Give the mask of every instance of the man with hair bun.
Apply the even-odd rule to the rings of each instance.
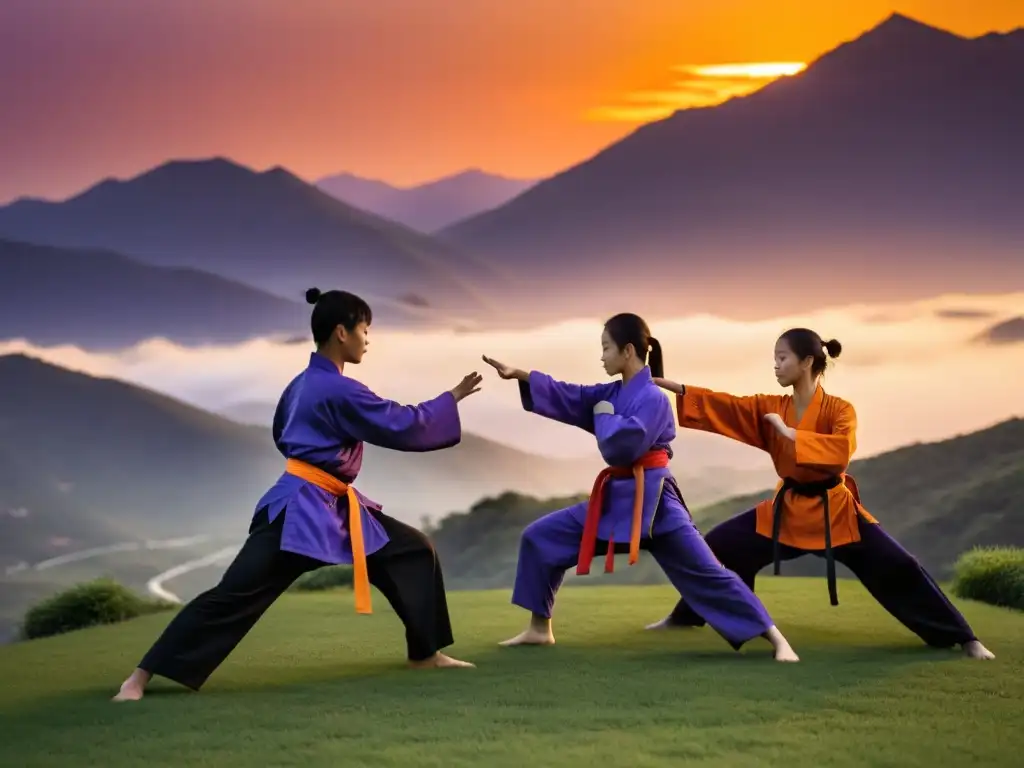
[[[364,299],[343,291],[321,292],[313,287],[305,298],[312,305],[311,328],[316,347],[305,370],[293,379],[280,398],[273,421],[273,438],[285,461],[284,473],[257,504],[246,542],[217,585],[194,599],[177,614],[114,698],[118,701],[140,700],[151,677],[157,674],[197,691],[282,593],[302,574],[330,564],[352,564],[356,612],[371,614],[370,584],[380,589],[405,626],[409,665],[414,668],[465,668],[474,666],[441,653],[453,640],[440,563],[430,541],[419,531],[384,514],[381,505],[361,495],[352,487],[361,468],[364,442],[398,451],[423,452],[449,448],[462,441],[458,402],[479,390],[482,377],[474,371],[449,391],[416,406],[403,405],[383,399],[346,374],[346,365],[358,365],[367,350],[372,311]]]
[[[838,605],[835,560],[847,566],[876,600],[892,615],[930,646],[944,648],[960,645],[967,657],[990,660],[995,656],[979,642],[967,622],[920,563],[884,530],[861,504],[856,483],[846,472],[856,448],[856,412],[849,402],[825,393],[820,384],[829,358],[839,357],[842,347],[836,339],[825,341],[811,329],[796,328],[785,331],[775,344],[775,377],[782,387],[792,387],[792,394],[739,397],[657,378],[656,384],[676,394],[680,426],[718,434],[769,452],[780,479],[775,496],[713,528],[705,539],[723,565],[734,571],[753,589],[757,572],[772,562],[778,575],[781,562],[810,553],[825,557],[831,605]],[[670,615],[647,629],[704,625],[704,619],[682,598]]]

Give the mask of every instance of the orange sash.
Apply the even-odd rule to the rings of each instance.
[[[605,483],[611,478],[623,478],[632,475],[635,480],[635,489],[629,555],[629,566],[638,562],[644,497],[644,469],[665,468],[669,463],[668,453],[664,450],[654,450],[645,454],[630,467],[609,467],[601,471],[596,479],[589,499],[577,566],[577,575],[588,575],[596,547],[598,527],[603,508]],[[609,539],[604,572],[611,574],[614,570],[614,541]]]
[[[287,459],[285,472],[302,479],[337,497],[340,502],[343,497],[347,498],[348,523],[353,561],[355,603],[357,614],[372,614],[370,587],[367,567],[360,506],[354,488],[319,468],[295,459]]]

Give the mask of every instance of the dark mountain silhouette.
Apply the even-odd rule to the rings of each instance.
[[[1014,418],[984,430],[933,443],[912,445],[852,463],[851,472],[856,478],[865,504],[887,529],[940,579],[949,578],[956,557],[975,546],[1024,546],[1024,513],[1019,502],[1024,492],[1024,419]],[[505,588],[513,582],[519,536],[524,527],[551,508],[568,503],[567,499],[541,500],[514,493],[479,501],[468,512],[443,518],[432,534],[445,565],[446,579],[459,588]],[[635,568],[618,567],[614,576],[570,578],[574,584],[591,585],[614,583],[665,583],[665,579],[651,556],[643,556]],[[701,531],[706,534],[716,523],[748,509],[772,492],[768,491],[732,498],[693,513]],[[823,560],[810,557],[784,564],[783,575],[824,575]],[[840,565],[841,576],[852,575]]]
[[[267,427],[246,426],[132,384],[80,374],[21,355],[0,356],[0,510],[22,510],[14,515],[0,515],[0,571],[11,562],[39,560],[72,549],[103,545],[135,536],[159,538],[204,533],[242,537],[256,501],[283,470],[283,458],[278,454]],[[600,462],[551,461],[466,433],[459,447],[431,454],[405,454],[367,446],[359,488],[385,505],[389,513],[415,523],[424,515],[437,515],[467,506],[479,497],[512,489],[541,489],[547,493],[566,493],[589,487]],[[59,547],[51,539],[66,539]]]
[[[373,302],[380,316],[388,317],[389,307],[410,291],[426,297],[432,310],[400,304],[402,317],[415,310],[425,317],[455,311],[472,316],[480,313],[483,300],[472,290],[472,282],[492,272],[460,251],[400,225],[342,203],[279,167],[260,173],[218,157],[211,160],[170,162],[126,181],[107,180],[64,202],[21,200],[0,209],[0,236],[48,245],[110,249],[155,265],[197,268],[243,282],[284,297],[299,300],[309,286],[345,288],[360,293]]]
[[[1024,342],[1024,316],[1018,316],[993,325],[975,339],[976,343],[995,345],[1011,344]]]
[[[159,336],[181,344],[228,343],[274,334],[304,334],[308,340],[309,307],[221,277],[193,269],[154,267],[110,251],[62,249],[0,239],[0,339],[25,339],[36,344],[68,344],[91,349],[118,348]]]
[[[439,236],[516,268],[521,286],[561,291],[559,302],[519,302],[522,312],[613,311],[628,302],[638,307],[676,303],[690,311],[713,311],[752,317],[778,311],[778,291],[805,284],[799,302],[806,308],[862,299],[905,300],[948,290],[998,291],[1024,284],[1024,218],[1019,214],[1024,186],[1024,31],[966,39],[895,14],[876,28],[820,57],[799,75],[778,80],[755,93],[709,108],[689,109],[642,128],[587,161],[536,185],[504,206],[444,229]],[[596,304],[603,292],[607,306]]]
[[[412,187],[396,187],[381,181],[363,178],[346,173],[326,177],[315,182],[318,187],[336,198],[356,207],[395,221],[422,232],[433,232],[461,220],[504,204],[537,182],[533,180],[512,179],[473,169]]]

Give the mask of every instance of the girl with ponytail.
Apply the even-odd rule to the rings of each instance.
[[[676,427],[670,404],[653,380],[664,376],[662,348],[644,321],[635,314],[619,314],[606,321],[601,338],[603,368],[616,382],[584,386],[565,383],[537,371],[525,372],[484,356],[502,379],[517,379],[524,410],[586,430],[595,436],[598,448],[608,467],[597,476],[589,501],[545,515],[523,530],[512,602],[532,614],[527,629],[502,645],[548,645],[554,643],[551,620],[556,593],[568,568],[576,563],[578,575],[588,574],[594,555],[605,554],[605,572],[613,572],[615,553],[629,553],[629,565],[636,564],[640,548],[650,551],[675,587],[692,600],[702,616],[736,649],[759,635],[769,639],[778,661],[799,660],[752,591],[733,573],[721,567],[696,528],[668,466]]]

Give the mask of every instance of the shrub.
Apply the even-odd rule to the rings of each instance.
[[[1024,548],[993,547],[989,548],[976,548],[961,555],[954,566],[954,594],[962,598],[977,600],[998,606],[1024,610]]]
[[[325,566],[313,571],[305,573],[293,583],[291,589],[297,591],[319,591],[353,586],[354,578],[352,567],[348,565],[335,565],[331,566]]]
[[[33,607],[26,613],[21,630],[24,639],[35,639],[99,625],[116,623],[148,614],[177,607],[174,603],[143,597],[112,580],[102,578],[93,581],[79,584],[46,599]]]

